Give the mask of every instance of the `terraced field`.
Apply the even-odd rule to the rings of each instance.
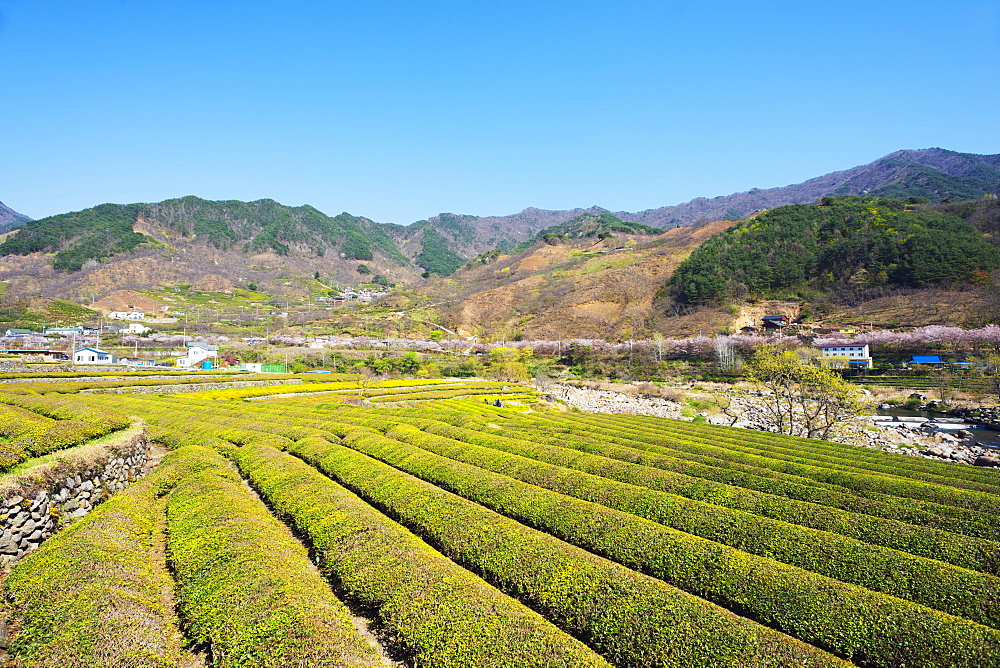
[[[8,384],[0,408],[40,415],[58,404],[63,415],[148,422],[151,438],[171,450],[152,474],[115,495],[19,561],[2,583],[12,666],[399,666],[429,667],[616,666],[865,666],[875,667],[1000,666],[1000,472],[810,440],[639,416],[563,412],[539,405],[528,388],[492,382],[406,381],[361,384],[340,378],[334,382],[157,394],[89,394],[81,380],[72,391]]]

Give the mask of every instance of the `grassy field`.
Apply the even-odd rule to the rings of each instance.
[[[74,422],[74,435],[110,433],[137,416],[150,425],[150,437],[172,451],[154,472],[59,533],[17,564],[2,583],[13,666],[311,666],[514,667],[531,666],[741,666],[1000,667],[1000,472],[827,442],[642,416],[577,413],[541,403],[528,387],[496,382],[445,380],[362,381],[339,378],[329,382],[168,394],[95,394],[78,392],[102,381],[80,381],[59,389],[34,383],[4,385],[5,439],[16,444],[61,422]],[[176,380],[136,379],[136,387]]]

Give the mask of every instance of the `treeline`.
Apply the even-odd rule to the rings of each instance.
[[[845,284],[860,288],[880,286],[923,287],[945,283],[985,281],[1000,264],[1000,251],[983,239],[983,235],[960,218],[946,211],[937,211],[915,201],[844,196],[823,198],[817,205],[792,205],[779,207],[713,236],[678,267],[669,283],[681,301],[694,304],[717,303],[752,295],[768,296],[805,288],[828,290]]]

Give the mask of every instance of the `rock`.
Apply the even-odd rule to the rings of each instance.
[[[19,547],[12,533],[8,532],[4,532],[0,538],[0,554],[9,555],[14,555],[18,552]]]
[[[40,530],[36,530],[26,538],[27,541],[32,542],[40,542],[43,537],[43,532]]]
[[[977,466],[988,467],[1000,467],[1000,458],[991,456],[981,455],[974,460],[973,465]]]
[[[20,496],[15,496],[7,500],[6,504],[8,508],[18,507],[21,502],[24,501],[24,497]]]
[[[86,480],[80,485],[80,489],[84,491],[90,491],[94,489],[94,484],[90,480]]]

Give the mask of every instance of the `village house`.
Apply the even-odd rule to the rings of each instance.
[[[80,326],[74,327],[64,327],[46,328],[44,332],[46,336],[51,335],[69,336],[76,335],[82,335],[84,331],[84,328]]]
[[[142,324],[133,322],[128,325],[126,331],[131,334],[143,334],[151,331],[151,328]]]
[[[97,364],[108,365],[118,363],[115,354],[92,347],[85,347],[75,351],[73,360],[74,364]]]
[[[790,320],[788,316],[780,315],[775,315],[773,316],[766,316],[762,318],[763,329],[768,332],[772,332],[780,331],[790,324]]]
[[[200,365],[206,361],[218,358],[218,346],[208,344],[201,342],[191,342],[187,344],[187,355],[177,358],[176,364],[180,367],[188,368]]]
[[[5,337],[20,338],[28,337],[34,335],[33,331],[29,329],[14,328],[10,328],[5,331]]]
[[[912,365],[921,365],[936,368],[943,368],[948,364],[938,356],[913,356],[912,359],[907,362],[907,366]]]
[[[108,313],[107,317],[111,319],[128,320],[141,320],[145,318],[145,314],[143,312],[135,311],[112,311]]]
[[[22,357],[32,357],[36,356],[43,362],[51,362],[66,361],[70,358],[67,353],[63,351],[44,349],[11,349],[3,351],[5,354],[16,355]]]
[[[847,343],[842,345],[820,346],[821,359],[832,367],[837,368],[857,368],[872,369],[873,362],[868,345]]]

